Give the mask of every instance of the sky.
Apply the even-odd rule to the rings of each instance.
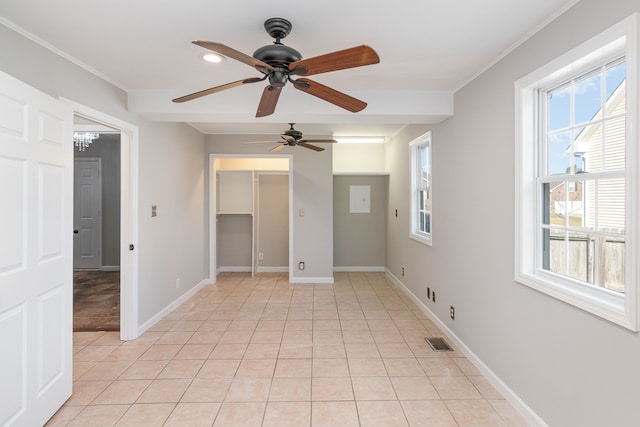
[[[592,120],[603,106],[603,93],[604,95],[604,105],[615,90],[626,78],[626,62],[605,66],[598,72],[592,73],[575,80],[570,84],[557,88],[549,92],[548,132],[552,133],[549,138],[549,162],[550,174],[565,174],[570,164],[570,151],[571,143],[585,127],[584,124]],[[580,157],[574,157],[576,168],[582,168],[582,163]],[[572,101],[573,99],[574,110],[573,119],[571,112]]]

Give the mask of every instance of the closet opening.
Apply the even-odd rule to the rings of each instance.
[[[210,282],[215,283],[217,275],[224,272],[245,272],[253,275],[264,272],[287,272],[292,276],[292,228],[291,224],[292,196],[292,157],[288,155],[270,155],[262,157],[257,155],[220,155],[210,154]]]

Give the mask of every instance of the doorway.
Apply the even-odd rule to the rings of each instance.
[[[101,149],[105,149],[109,142],[117,146],[119,150],[110,150],[112,157],[119,159],[119,168],[115,173],[113,168],[107,168],[105,158],[102,156],[103,206],[102,212],[107,222],[103,221],[101,265],[97,271],[105,275],[117,275],[119,293],[115,296],[119,301],[119,327],[121,340],[132,340],[139,336],[138,317],[138,293],[137,274],[138,268],[137,245],[138,203],[137,199],[138,189],[138,171],[137,167],[138,145],[138,130],[136,126],[67,99],[61,100],[74,110],[74,129],[99,133],[104,143]],[[117,201],[108,203],[110,211],[106,211],[107,205],[104,201],[105,193]],[[107,171],[111,171],[111,175],[107,176]],[[110,296],[114,292],[108,292]]]
[[[82,117],[74,116],[74,217],[73,244],[74,248],[73,269],[73,331],[120,331],[120,198],[121,177],[120,164],[120,131],[94,122]]]
[[[243,252],[243,257],[248,257],[250,266],[228,267],[224,271],[251,271],[252,275],[257,272],[265,250],[256,244],[258,240],[258,221],[259,213],[255,211],[258,206],[257,193],[256,189],[258,176],[266,172],[277,173],[288,175],[288,191],[284,199],[289,219],[293,208],[293,155],[260,155],[256,154],[232,155],[209,154],[209,223],[210,227],[209,240],[209,283],[215,283],[217,274],[221,272],[220,257],[220,247],[224,246],[224,236],[221,232],[221,222],[248,220],[250,225],[242,234],[247,236],[249,250]],[[292,276],[292,251],[293,242],[292,221],[288,220],[286,226],[288,230],[287,242],[288,258],[287,266],[281,266]],[[221,180],[229,183],[229,188],[218,179],[222,176],[237,175],[233,172],[248,172],[250,179],[244,189],[237,188],[244,180],[233,179]],[[226,247],[233,250],[235,245]]]

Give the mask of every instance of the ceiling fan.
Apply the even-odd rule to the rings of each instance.
[[[283,132],[280,135],[284,142],[272,141],[265,141],[247,142],[248,144],[269,143],[278,143],[279,145],[269,151],[272,152],[276,152],[288,146],[294,147],[298,146],[310,149],[316,151],[322,151],[326,149],[310,144],[312,143],[335,143],[338,141],[331,139],[305,139],[302,132],[295,129],[294,128],[295,123],[289,123],[290,129]]]
[[[293,80],[292,76],[306,76],[379,63],[379,57],[371,47],[363,45],[306,59],[296,50],[282,44],[281,40],[289,34],[293,25],[285,18],[270,18],[264,22],[265,31],[276,40],[273,44],[259,48],[250,56],[217,42],[195,40],[192,43],[251,66],[264,75],[260,77],[251,77],[200,91],[174,99],[173,102],[184,102],[245,84],[261,82],[268,79],[269,84],[264,88],[255,117],[262,117],[273,114],[282,88],[289,82],[297,89],[324,100],[352,112],[359,112],[367,106],[365,102],[304,77]]]

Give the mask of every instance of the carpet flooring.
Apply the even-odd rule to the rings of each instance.
[[[74,297],[73,312],[73,327],[75,332],[86,331],[118,331],[120,327],[120,271],[76,270],[73,275],[73,291]]]

